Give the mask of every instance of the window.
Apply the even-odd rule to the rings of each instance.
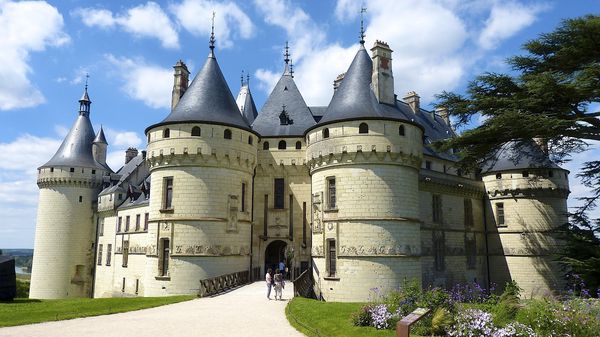
[[[117,222],[117,232],[121,232],[122,224],[122,217],[118,217]]]
[[[224,132],[224,139],[232,139],[232,133],[230,129],[225,129]]]
[[[329,138],[329,129],[327,128],[323,129],[322,132],[323,138]]]
[[[500,226],[505,226],[506,224],[505,222],[504,205],[503,203],[496,203],[496,207],[497,225]]]
[[[130,228],[130,216],[128,216],[130,215],[126,216],[125,221],[125,232],[129,232]]]
[[[263,145],[263,150],[268,150],[269,148],[269,144],[268,142],[264,142]]]
[[[138,294],[139,290],[139,279],[136,279],[135,288],[135,294]]]
[[[136,219],[135,230],[136,232],[140,230],[141,215],[139,214],[136,215]]]
[[[441,224],[442,222],[442,200],[441,195],[436,194],[432,194],[432,199],[433,223],[436,223]]]
[[[241,211],[244,212],[245,212],[245,207],[246,189],[246,184],[244,183],[242,183],[241,194]]]
[[[334,239],[331,239],[327,240],[327,272],[329,277],[335,277],[336,275],[336,243]]]
[[[368,134],[369,130],[368,124],[364,123],[361,123],[359,126],[359,134]]]
[[[124,242],[123,240],[122,255],[122,267],[124,267],[126,268],[128,264],[129,242],[130,241],[126,240]]]
[[[100,219],[99,221],[98,230],[98,234],[99,236],[103,236],[104,228],[104,219]]]
[[[91,171],[94,176],[96,174],[96,170],[94,169]]]
[[[433,232],[433,240],[434,262],[434,267],[436,271],[443,271],[445,264],[445,241],[443,232]]]
[[[170,130],[169,128],[165,128],[163,131],[163,138],[170,138]]]
[[[472,227],[474,223],[473,215],[472,200],[470,199],[464,199],[464,224],[465,228]]]
[[[502,179],[502,174],[501,173],[497,173],[496,175],[496,179]]]
[[[529,177],[529,172],[527,171],[523,171],[522,173],[522,177]]]
[[[405,129],[404,125],[400,125],[399,128],[399,135],[401,136],[405,136]]]
[[[54,169],[52,166],[50,169],[51,174],[53,171],[54,173]]]
[[[173,187],[173,177],[165,177],[163,181],[164,190],[163,209],[172,209]]]
[[[286,143],[286,141],[282,140],[278,143],[278,149],[281,150],[285,150],[287,146]]]
[[[295,145],[296,150],[297,149],[301,149],[302,145],[300,141],[297,141]]]
[[[336,209],[336,184],[335,177],[328,177],[327,180],[327,193],[328,209]]]
[[[553,176],[553,171],[549,170],[551,171],[548,171],[548,177],[552,178]]]
[[[248,144],[251,145],[253,144],[253,138],[254,137],[250,136],[248,138]]]
[[[169,239],[161,239],[160,245],[161,249],[159,253],[160,254],[159,259],[159,275],[162,276],[168,276],[169,268],[169,260],[170,252]]]
[[[443,166],[443,173],[447,173],[447,167],[445,163]]]
[[[79,196],[79,203],[82,203],[83,199],[83,197],[81,196]]]
[[[72,173],[76,170],[74,168],[70,168],[70,172]]]
[[[120,192],[118,195],[118,200],[122,200],[123,196]]]
[[[200,127],[196,126],[192,128],[191,132],[191,136],[198,137],[202,136],[201,135],[201,131]]]
[[[431,170],[432,168],[432,162],[427,160],[426,162],[425,160],[425,167],[426,169]]]
[[[149,213],[145,213],[144,224],[144,231],[147,231],[148,229],[149,217]]]
[[[106,266],[110,266],[111,264],[112,248],[112,244],[108,244],[107,247],[107,253],[106,262]]]
[[[289,222],[288,220],[289,226],[289,238],[293,238],[293,234],[294,222],[293,223],[294,217],[293,218],[294,213],[293,205],[294,205],[293,199],[293,195],[291,193],[289,196]]]
[[[282,178],[275,178],[274,181],[274,208],[277,209],[283,209],[284,207],[284,191],[285,193],[284,179]]]
[[[102,265],[102,258],[103,248],[103,244],[100,244],[98,247],[98,254],[97,261],[97,265]]]
[[[125,292],[126,280],[126,279],[124,276],[122,279],[122,292]]]

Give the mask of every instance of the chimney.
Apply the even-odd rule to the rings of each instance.
[[[178,103],[180,99],[188,88],[189,78],[189,71],[186,65],[180,59],[173,68],[174,68],[174,83],[172,93],[172,100],[171,109],[173,110]]]
[[[138,155],[138,150],[135,148],[134,148],[131,147],[126,150],[125,163],[126,164],[128,163],[134,158]]]
[[[410,91],[403,98],[404,102],[408,104],[415,114],[419,113],[420,111],[420,98],[416,92],[412,91]]]
[[[449,117],[448,108],[444,106],[442,106],[435,109],[435,113],[439,115],[445,122],[448,125],[450,125],[450,121]]]
[[[339,87],[344,78],[345,74],[345,72],[340,74],[339,74],[336,78],[333,83],[334,91],[335,92]]]
[[[375,95],[380,103],[395,105],[394,84],[394,80],[392,70],[392,59],[391,57],[392,51],[386,42],[377,40],[371,49],[373,62],[372,83]]]
[[[546,138],[536,137],[538,138],[533,138],[534,141],[539,147],[543,152],[546,156],[547,155],[549,154],[549,150],[548,141]]]

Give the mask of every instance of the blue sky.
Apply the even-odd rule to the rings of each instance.
[[[587,0],[559,1],[434,0],[296,1],[272,0],[232,1],[180,0],[150,2],[140,1],[91,2],[74,0],[17,2],[0,0],[0,248],[33,248],[37,201],[36,168],[51,157],[75,119],[86,73],[90,74],[89,89],[92,105],[91,119],[95,127],[104,126],[109,142],[109,164],[116,171],[122,164],[127,146],[145,147],[143,131],[148,125],[161,120],[168,114],[172,87],[172,65],[181,58],[195,75],[207,56],[212,12],[216,11],[217,58],[234,95],[239,91],[241,70],[251,74],[250,85],[259,110],[283,69],[283,45],[289,40],[298,85],[308,105],[327,105],[332,93],[332,82],[336,75],[345,71],[357,49],[361,4],[365,5],[366,46],[372,45],[375,39],[386,41],[394,51],[392,62],[398,96],[412,90],[420,94],[422,103],[427,107],[433,100],[433,95],[443,90],[462,92],[469,79],[484,71],[509,72],[504,60],[509,56],[519,53],[521,44],[541,33],[552,31],[562,19],[600,12],[600,2]],[[566,168],[571,169],[572,193],[570,203],[586,192],[574,176],[585,157],[579,154]],[[598,145],[594,143],[594,149],[585,156],[600,155]]]

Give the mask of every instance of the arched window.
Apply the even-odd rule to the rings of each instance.
[[[327,128],[323,129],[322,132],[323,138],[329,138],[329,129]]]
[[[400,136],[404,136],[405,134],[405,129],[404,125],[400,125],[399,128],[399,134]]]
[[[225,129],[224,132],[224,139],[232,139],[232,133],[230,129]]]
[[[253,144],[253,138],[254,137],[250,136],[248,138],[248,144],[251,145]]]
[[[194,127],[193,127],[191,132],[191,136],[195,136],[197,137],[201,136],[201,131],[200,127],[196,126]]]
[[[269,148],[269,144],[268,142],[264,142],[263,145],[263,150],[268,150]]]
[[[359,126],[359,134],[366,134],[370,131],[369,130],[368,124],[364,123],[361,123]]]
[[[302,145],[300,141],[297,141],[295,147],[297,149],[301,149]]]
[[[278,144],[278,149],[283,150],[285,150],[287,146],[285,141],[283,140],[281,140]]]
[[[167,128],[163,130],[163,138],[170,138],[170,130],[171,129]]]

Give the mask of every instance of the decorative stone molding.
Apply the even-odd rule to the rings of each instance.
[[[418,257],[421,255],[418,247],[411,245],[403,245],[391,246],[387,245],[373,246],[358,245],[360,246],[350,246],[342,245],[340,247],[338,256],[359,256],[363,257],[384,256],[395,256]]]
[[[422,158],[420,155],[408,154],[400,152],[390,152],[386,151],[382,152],[378,152],[374,150],[366,152],[361,149],[354,152],[334,151],[328,154],[320,154],[309,159],[308,164],[312,174],[318,170],[328,167],[353,164],[389,164],[407,166],[419,169],[421,164]]]

